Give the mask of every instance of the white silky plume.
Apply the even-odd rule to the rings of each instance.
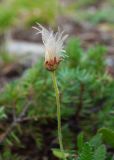
[[[36,24],[39,26],[37,27],[33,27],[36,31],[37,29],[37,33],[35,34],[41,34],[43,43],[45,47],[45,61],[49,61],[54,59],[55,57],[58,60],[65,57],[65,55],[66,57],[64,48],[63,44],[66,39],[69,36],[67,35],[63,35],[64,33],[64,31],[60,31],[60,29],[57,30],[59,31],[55,33],[51,30],[52,29],[48,30],[41,25],[40,24]]]

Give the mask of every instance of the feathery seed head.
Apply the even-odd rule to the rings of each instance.
[[[65,40],[68,36],[69,35],[63,35],[64,33],[64,31],[61,32],[59,28],[58,30],[59,31],[55,33],[51,30],[52,29],[48,30],[39,24],[38,25],[37,23],[38,27],[33,27],[33,28],[38,31],[37,32],[36,34],[41,34],[43,43],[45,48],[45,65],[46,69],[50,70],[48,71],[52,71],[56,70],[59,64],[64,58],[66,56],[65,54],[65,50],[64,50],[63,44]]]

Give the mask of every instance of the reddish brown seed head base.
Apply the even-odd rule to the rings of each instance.
[[[56,70],[59,64],[62,60],[62,58],[57,59],[55,56],[54,59],[49,60],[51,61],[45,61],[45,68],[50,71],[52,71]]]

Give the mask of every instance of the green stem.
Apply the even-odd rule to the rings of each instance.
[[[63,159],[66,160],[65,153],[64,155],[64,150],[62,141],[62,137],[61,122],[61,114],[60,105],[60,101],[59,92],[56,79],[55,71],[53,71],[52,74],[52,78],[55,91],[56,97],[57,109],[57,113],[58,127],[58,136],[61,153],[63,154]]]

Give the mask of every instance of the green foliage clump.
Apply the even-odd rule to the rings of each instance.
[[[60,91],[61,107],[62,115],[63,129],[64,145],[67,150],[74,149],[74,142],[78,132],[81,130],[88,136],[86,137],[91,137],[99,128],[103,127],[107,127],[113,129],[113,124],[114,116],[113,118],[114,93],[113,95],[114,87],[114,80],[108,74],[106,70],[105,56],[106,50],[103,46],[97,46],[86,51],[81,48],[79,40],[73,38],[68,41],[66,48],[67,53],[69,57],[67,61],[63,62],[57,72],[58,83]],[[0,95],[0,105],[5,107],[5,112],[8,116],[13,117],[13,111],[15,110],[17,118],[25,106],[30,102],[29,110],[27,111],[25,119],[27,119],[27,126],[21,124],[19,128],[17,126],[15,129],[15,133],[20,140],[21,141],[19,145],[24,145],[21,140],[21,136],[26,134],[30,136],[35,142],[36,148],[40,148],[39,150],[43,152],[46,139],[51,137],[52,141],[48,142],[52,146],[58,143],[56,137],[57,133],[56,128],[56,111],[55,96],[53,92],[52,82],[50,73],[43,69],[43,62],[41,59],[36,65],[26,71],[21,78],[10,83],[8,83]],[[90,143],[90,142],[83,145],[82,139],[80,138],[78,158],[79,160],[88,159],[96,160],[95,157],[100,160],[105,160],[105,149],[104,145],[100,144],[95,149],[92,143],[100,143],[100,138]],[[45,136],[47,135],[46,128],[44,131],[44,126],[47,127],[49,137]],[[86,150],[88,152],[86,155]],[[75,157],[75,153],[73,156]]]

